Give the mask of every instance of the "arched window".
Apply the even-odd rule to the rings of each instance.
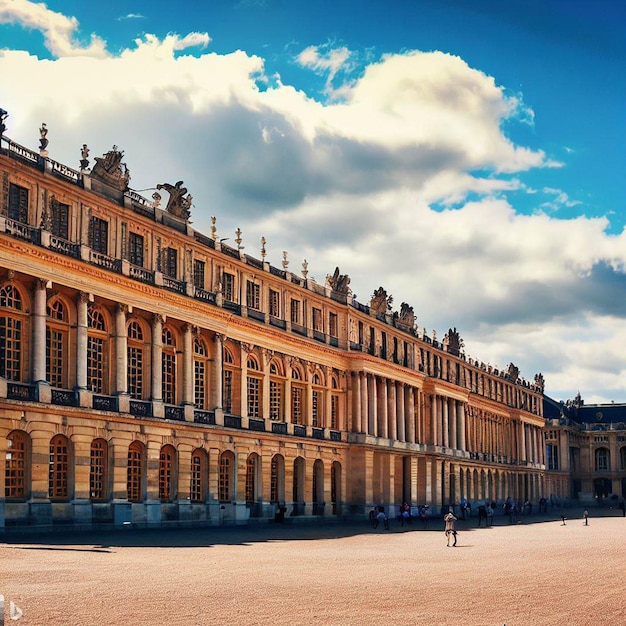
[[[324,468],[322,460],[318,459],[314,462],[312,480],[312,491],[313,513],[319,515],[323,514],[324,508]]]
[[[247,377],[247,393],[248,417],[257,418],[261,417],[262,401],[262,375],[257,361],[255,357],[250,355],[247,361],[248,376]]]
[[[284,484],[285,480],[285,465],[283,455],[273,455],[271,462],[270,491],[270,502],[275,503],[284,502],[285,498],[285,488]]]
[[[255,502],[257,498],[257,484],[258,462],[259,458],[257,454],[253,453],[248,456],[246,466],[246,483],[245,490],[247,503],[251,504]]]
[[[305,406],[304,408],[305,388],[302,384],[298,384],[294,382],[291,388],[291,419],[293,424],[304,424]],[[302,374],[298,368],[292,368],[292,381],[302,381],[303,379]]]
[[[324,418],[324,389],[321,387],[322,383],[322,379],[319,373],[314,373],[312,381],[314,387],[312,391],[311,402],[311,425],[315,427],[325,427]]]
[[[46,328],[46,365],[47,379],[52,387],[67,388],[66,364],[67,358],[67,350],[69,327],[69,317],[67,308],[59,298],[51,302],[47,308],[47,314],[48,322]]]
[[[22,372],[23,346],[22,341],[24,330],[23,304],[20,292],[10,283],[0,288],[0,376],[12,381],[22,381]]]
[[[28,473],[29,437],[26,432],[18,431],[11,431],[7,437],[7,444],[5,470],[5,497],[9,499],[25,499],[29,493],[28,482]]]
[[[127,469],[127,499],[131,502],[140,502],[143,498],[144,468],[144,447],[141,442],[135,441],[130,444],[128,452]]]
[[[201,449],[196,449],[192,452],[191,461],[190,492],[190,500],[193,502],[203,502],[206,498],[206,488],[207,456],[205,451]]]
[[[269,393],[270,397],[269,418],[274,421],[284,421],[284,381],[282,377],[282,371],[278,363],[273,360],[270,364],[270,386]]]
[[[173,446],[168,444],[161,448],[159,460],[159,499],[163,502],[170,502],[174,500],[176,496],[176,451]]]
[[[49,487],[48,491],[50,499],[58,500],[61,499],[68,499],[70,495],[70,474],[69,441],[64,435],[55,435],[50,442],[49,469]]]
[[[135,399],[142,399],[144,394],[144,352],[145,348],[144,343],[144,334],[141,326],[135,319],[128,324],[127,367],[128,394]]]
[[[296,514],[304,514],[304,501],[305,471],[305,463],[304,458],[298,457],[294,460],[293,471],[292,498],[294,503],[294,508],[293,513]]]
[[[208,409],[208,376],[210,363],[208,350],[204,341],[199,338],[195,338],[194,343],[194,404],[197,409]]]
[[[232,452],[228,451],[221,454],[219,460],[219,471],[218,494],[219,501],[224,502],[230,502],[232,499],[232,495],[231,491],[234,466],[234,456]]]
[[[106,500],[108,496],[107,480],[108,460],[108,443],[103,439],[96,439],[92,441],[90,452],[90,498],[93,500]]]
[[[598,448],[595,452],[595,471],[609,471],[609,453],[608,449],[604,448]]]
[[[174,336],[170,328],[164,327],[162,333],[162,341],[163,345],[162,356],[162,376],[163,398],[164,403],[169,404],[176,404],[176,344]]]
[[[107,327],[104,316],[97,308],[90,307],[88,311],[87,363],[87,388],[97,394],[108,392],[108,385],[105,385],[105,374],[107,351],[108,338]]]

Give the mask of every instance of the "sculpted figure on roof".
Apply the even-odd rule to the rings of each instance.
[[[190,216],[190,209],[192,201],[192,196],[187,193],[187,188],[183,186],[183,182],[182,180],[173,185],[168,183],[158,184],[156,189],[165,189],[169,194],[169,199],[165,210],[177,217],[188,220]]]
[[[96,164],[92,171],[92,177],[108,184],[122,191],[127,191],[130,178],[130,173],[125,163],[122,164],[123,152],[118,150],[117,146],[113,145],[112,149],[102,157],[95,157]]]
[[[450,328],[444,338],[444,344],[448,343],[447,344],[447,351],[455,356],[459,356],[464,346],[464,343],[459,333],[456,328]]]
[[[348,275],[341,275],[337,265],[333,275],[327,275],[327,281],[332,290],[333,291],[338,293],[347,294],[349,293],[349,289],[350,279]]]
[[[390,295],[388,296],[386,291],[381,285],[374,293],[370,302],[370,309],[377,315],[384,315],[391,307],[394,298]]]

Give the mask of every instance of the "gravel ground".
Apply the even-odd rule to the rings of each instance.
[[[417,520],[403,528],[392,521],[390,530],[373,529],[367,524],[292,525],[184,530],[124,530],[114,533],[84,533],[45,535],[5,535],[0,546],[0,594],[4,594],[6,624],[15,623],[9,619],[10,600],[23,611],[19,626],[214,624],[365,625],[390,622],[434,626],[620,625],[625,623],[626,520],[611,511],[591,511],[589,526],[585,526],[579,513],[569,512],[565,527],[557,516],[529,517],[513,526],[500,516],[492,528],[478,530],[476,518],[459,524],[458,546],[447,549],[441,521],[432,519],[425,531]]]

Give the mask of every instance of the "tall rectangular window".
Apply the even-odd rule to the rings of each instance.
[[[315,308],[315,306],[312,310],[313,325],[313,329],[319,332],[323,332],[323,324],[322,313],[321,309]]]
[[[260,379],[255,377],[248,377],[247,380],[248,417],[258,418],[260,415]]]
[[[330,312],[329,315],[329,331],[330,336],[334,337],[338,337],[338,317],[336,313]]]
[[[225,413],[231,413],[232,409],[232,396],[233,374],[232,370],[225,370],[224,373],[223,398],[223,409]]]
[[[199,502],[204,500],[204,458],[197,449],[192,455],[191,463],[190,486],[190,500],[193,502]]]
[[[134,265],[142,268],[144,264],[144,236],[131,232],[129,235],[129,251],[128,249],[129,262]]]
[[[164,261],[163,273],[169,277],[175,279],[177,278],[177,260],[178,256],[177,254],[177,250],[173,248],[166,248]]]
[[[203,360],[196,360],[194,362],[194,403],[197,408],[202,409],[206,409],[206,362]]]
[[[282,388],[280,383],[276,381],[270,381],[270,420],[277,421],[282,421]]]
[[[0,376],[13,381],[20,381],[21,377],[21,353],[22,321],[9,317],[0,317]]]
[[[96,393],[103,393],[104,384],[104,339],[100,337],[95,337],[89,336],[87,340],[87,388]]]
[[[339,397],[336,395],[331,395],[331,418],[330,429],[339,429]]]
[[[224,272],[222,276],[222,280],[223,282],[222,286],[223,298],[228,301],[233,302],[235,301],[234,294],[234,275]]]
[[[205,262],[198,260],[194,260],[194,271],[193,276],[194,286],[200,289],[204,289],[205,285]]]
[[[51,203],[51,230],[52,234],[59,238],[68,239],[69,227],[69,205],[55,201]]]
[[[297,424],[303,424],[303,405],[302,407],[303,390],[301,387],[293,386],[292,391],[291,405],[292,423]]]
[[[248,280],[246,287],[246,306],[256,310],[260,310],[260,286],[252,281]]]
[[[301,323],[301,302],[295,299],[291,299],[291,322],[300,325]]]
[[[162,355],[162,383],[163,401],[167,404],[176,404],[176,390],[175,386],[176,380],[176,373],[175,354],[173,353],[164,351]]]
[[[225,454],[221,454],[219,461],[218,495],[219,501],[225,502],[230,501],[230,484],[231,464],[231,460],[229,456]]]
[[[64,387],[64,358],[65,348],[64,333],[55,329],[47,328],[46,334],[47,342],[47,379],[51,386],[56,387]]]
[[[107,446],[106,441],[99,439],[93,441],[91,445],[90,460],[90,498],[96,500],[101,500],[105,499],[107,494],[106,483],[106,476]]]
[[[312,393],[311,419],[311,425],[318,428],[321,424],[320,413],[321,404],[320,403],[320,394],[318,390],[313,390]]]
[[[143,395],[143,349],[130,346],[128,348],[128,392],[131,398],[142,399]]]
[[[26,474],[27,460],[27,435],[22,432],[14,432],[7,437],[7,444],[5,470],[5,498],[25,498],[27,494],[26,486],[27,472]]]
[[[90,221],[89,238],[89,244],[92,250],[101,254],[108,254],[108,222],[99,218],[92,216]]]
[[[280,293],[274,290],[270,290],[269,295],[269,315],[278,318],[280,317]]]
[[[10,183],[9,188],[9,198],[8,215],[9,219],[25,224],[28,223],[29,190],[20,186]]]

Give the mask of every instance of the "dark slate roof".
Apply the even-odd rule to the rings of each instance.
[[[626,404],[610,403],[612,404],[579,404],[571,402],[566,403],[560,402],[546,396],[544,396],[544,417],[547,419],[556,419],[563,417],[578,423],[591,425],[600,424],[617,423],[621,422],[626,423]]]

